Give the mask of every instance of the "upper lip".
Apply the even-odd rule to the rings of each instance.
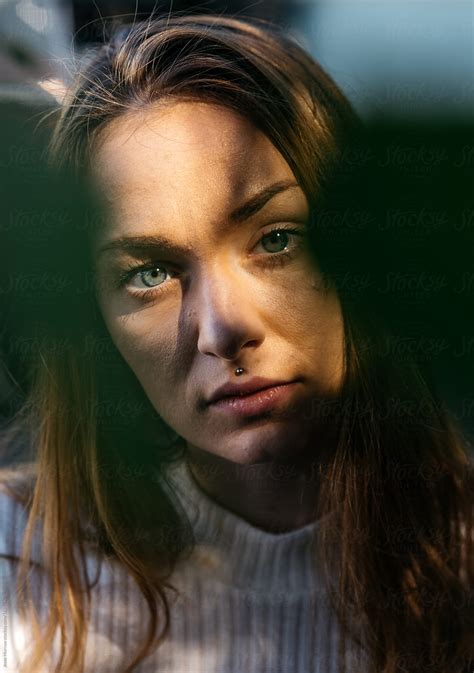
[[[272,387],[291,383],[291,381],[280,381],[267,379],[260,377],[254,377],[245,383],[227,383],[216,389],[208,399],[208,404],[211,404],[225,397],[234,396],[240,396],[254,393],[261,390]]]

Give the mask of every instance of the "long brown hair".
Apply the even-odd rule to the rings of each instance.
[[[321,473],[321,543],[318,548],[344,636],[339,659],[344,671],[344,643],[359,642],[368,655],[368,673],[461,671],[473,655],[468,640],[473,615],[466,597],[472,585],[472,504],[469,497],[470,469],[462,435],[437,395],[428,375],[412,356],[386,355],[391,331],[349,296],[334,274],[332,281],[339,291],[345,324],[345,382],[337,412],[339,431],[337,446]],[[92,540],[101,554],[117,558],[136,581],[149,605],[150,618],[145,638],[123,673],[128,673],[165,638],[170,622],[166,591],[177,556],[189,550],[190,535],[181,514],[149,476],[154,469],[182,456],[180,440],[159,420],[137,382],[114,347],[96,307],[90,302],[90,313],[81,315],[81,330],[70,329],[68,343],[61,349],[39,347],[30,392],[21,418],[28,418],[37,455],[35,480],[24,498],[30,510],[19,582],[25,610],[34,606],[27,594],[27,576],[33,529],[41,521],[51,594],[51,608],[45,632],[36,632],[36,646],[28,670],[36,670],[50,649],[57,624],[63,635],[58,671],[81,671],[85,647],[85,633],[91,590],[73,550],[78,543],[82,561],[86,552],[87,522],[95,532]],[[210,16],[174,16],[119,29],[104,46],[89,51],[63,104],[52,142],[54,160],[85,169],[101,129],[120,114],[165,99],[193,99],[225,105],[251,119],[268,136],[292,168],[316,215],[319,200],[357,120],[349,104],[329,76],[283,31],[262,21]],[[154,549],[133,534],[136,529],[153,531]],[[389,401],[408,398],[413,404],[394,413]],[[128,406],[136,401],[136,414],[120,412],[125,393]],[[355,613],[360,626],[356,634],[351,625]],[[324,513],[337,512],[326,527]],[[168,531],[180,532],[170,545]],[[65,640],[69,621],[73,630]]]

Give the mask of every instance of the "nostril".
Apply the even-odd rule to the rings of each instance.
[[[200,333],[197,346],[199,351],[207,355],[211,355],[220,357],[226,360],[237,360],[242,349],[251,347],[255,348],[261,343],[262,339],[254,338],[248,338],[246,334],[242,331],[236,334],[236,330],[228,326],[221,325]]]
[[[250,340],[242,345],[242,348],[250,347],[254,347],[258,346],[260,342],[258,340],[254,339],[252,340]]]

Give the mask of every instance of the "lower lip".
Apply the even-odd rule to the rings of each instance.
[[[289,400],[294,393],[297,382],[266,388],[249,395],[226,397],[221,399],[213,403],[211,406],[218,410],[232,415],[245,416],[250,416],[259,414],[273,409],[283,404]]]

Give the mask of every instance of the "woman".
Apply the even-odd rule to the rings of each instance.
[[[72,294],[57,299],[53,314],[69,317],[55,322],[54,338],[66,336],[61,349],[39,347],[26,417],[34,429],[37,468],[31,479],[4,488],[3,509],[14,518],[16,497],[30,512],[18,583],[23,589],[36,527],[44,548],[31,554],[37,574],[24,608],[36,602],[45,621],[31,632],[12,609],[12,629],[35,641],[25,670],[164,671],[368,671],[466,671],[471,659],[468,591],[472,585],[471,524],[467,460],[460,435],[414,357],[387,357],[384,347],[391,331],[368,315],[335,274],[340,259],[317,229],[322,197],[357,122],[347,101],[317,64],[277,28],[240,19],[195,16],[157,20],[125,29],[89,56],[63,106],[51,147],[56,161],[84,172],[105,199],[107,216],[60,233],[60,241],[80,259],[70,271]],[[416,402],[416,410],[391,415],[389,401],[396,396]],[[83,249],[95,282],[80,285]]]

